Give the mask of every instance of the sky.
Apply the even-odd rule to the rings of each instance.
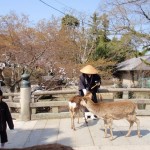
[[[97,10],[99,9],[100,3],[101,0],[41,0],[44,2],[42,2],[39,0],[0,0],[0,16],[6,15],[10,13],[12,11],[16,13],[18,15],[24,14],[28,16],[30,21],[34,22],[35,23],[42,19],[50,19],[52,15],[58,17],[62,17],[64,16],[63,12],[64,13],[66,14],[68,10],[72,10],[78,14],[81,12],[83,12],[90,16]],[[42,3],[45,2],[46,4]],[[49,6],[45,5],[48,4]]]

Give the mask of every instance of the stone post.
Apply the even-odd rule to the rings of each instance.
[[[20,95],[20,99],[21,109],[20,116],[20,120],[25,121],[31,120],[30,104],[31,98],[31,88],[29,78],[30,77],[29,74],[25,73],[21,76],[22,78],[21,84]]]
[[[123,91],[123,99],[129,99],[129,91]]]

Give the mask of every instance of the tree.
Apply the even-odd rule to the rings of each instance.
[[[96,60],[100,58],[109,58],[109,53],[110,49],[108,49],[108,46],[107,46],[110,41],[109,37],[108,39],[109,34],[108,30],[109,26],[109,22],[107,18],[107,15],[105,14],[101,15],[103,16],[97,17],[97,21],[98,23],[99,21],[99,26],[100,26],[98,30],[97,31],[97,35],[98,35],[96,39],[96,46],[95,53],[93,53],[93,58]],[[95,18],[96,20],[96,17],[94,17]]]
[[[44,60],[43,65],[43,70],[46,70],[45,63],[50,55],[48,52],[53,49],[55,41],[55,35],[57,35],[55,31],[54,25],[52,28],[50,23],[47,23],[47,25],[50,25],[45,28],[47,29],[41,28],[40,27],[40,22],[38,26],[39,28],[29,27],[29,22],[28,18],[24,15],[23,14],[20,18],[15,14],[11,12],[9,15],[3,16],[0,17],[0,27],[1,25],[0,34],[1,43],[0,48],[0,52],[4,55],[1,55],[1,57],[12,71],[11,75],[10,73],[11,83],[12,87],[14,85],[20,81],[21,73],[25,70],[23,69],[28,69],[28,70],[33,78],[32,74],[36,66],[40,64],[37,64],[43,60]],[[3,57],[5,54],[6,58],[9,56],[9,61]],[[18,74],[15,78],[14,75],[17,73]],[[9,75],[8,73],[5,75]]]
[[[86,28],[84,25],[84,21],[82,21],[82,28],[78,33],[78,38],[79,54],[78,59],[81,64],[83,64],[87,62],[91,59],[92,56],[95,51],[97,43],[98,43],[99,37],[99,21],[98,14],[95,12],[91,18],[91,20],[89,20],[89,24],[86,24]]]
[[[115,34],[120,37],[122,34],[129,33],[132,35],[132,43],[136,49],[135,54],[138,50],[139,52],[143,46],[144,47],[150,45],[150,37],[149,32],[150,20],[149,13],[150,15],[149,4],[149,0],[124,0],[120,1],[116,0],[107,0],[104,2],[106,5],[105,10],[107,10],[106,14],[107,13],[109,17],[110,25],[111,29],[110,30],[112,34]]]
[[[74,28],[79,26],[80,24],[78,19],[73,16],[66,14],[68,15],[64,15],[66,16],[62,18],[62,27],[73,28],[74,30]]]

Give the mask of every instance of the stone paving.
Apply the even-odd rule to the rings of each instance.
[[[133,130],[130,137],[125,137],[125,133],[126,134],[129,127],[129,123],[125,120],[120,120],[114,121],[113,126],[114,140],[112,141],[108,138],[104,138],[104,131],[103,120],[94,120],[88,119],[88,126],[85,125],[83,118],[80,118],[80,123],[78,124],[76,119],[75,121],[76,131],[71,130],[70,125],[70,118],[60,119],[37,120],[27,121],[28,122],[22,121],[14,120],[15,130],[7,130],[9,142],[5,146],[5,148],[20,148],[43,144],[58,143],[65,145],[70,146],[75,150],[140,150],[150,150],[150,117],[138,117],[140,120],[141,138],[138,138],[136,130],[136,124],[134,124]]]

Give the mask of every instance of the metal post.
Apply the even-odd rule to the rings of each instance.
[[[21,84],[20,95],[20,99],[21,109],[20,120],[25,121],[31,120],[31,113],[30,109],[31,93],[31,87],[29,79],[29,76],[30,78],[29,74],[25,73],[21,76],[22,78]]]

